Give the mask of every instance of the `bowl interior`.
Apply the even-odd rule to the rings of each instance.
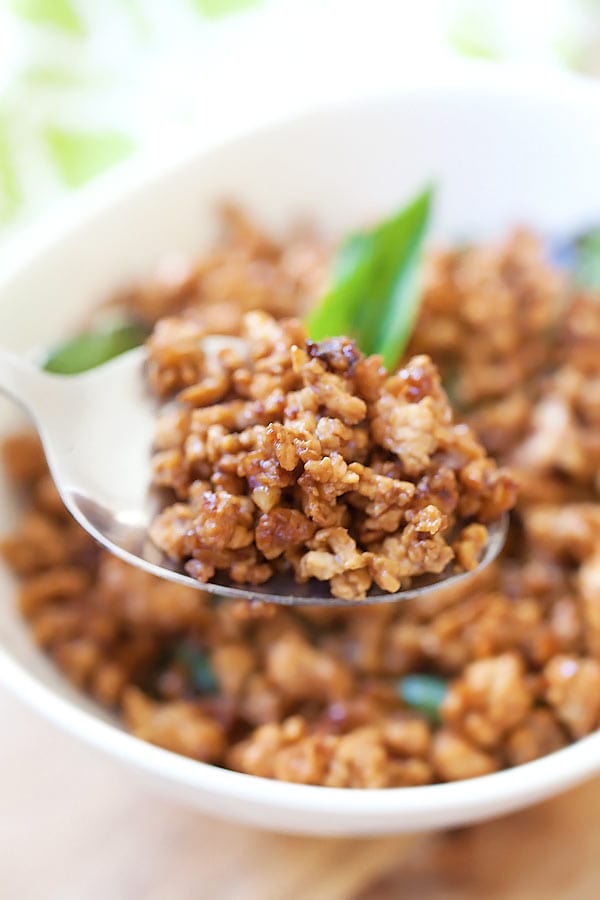
[[[570,84],[524,88],[520,83],[492,79],[401,90],[392,95],[314,112],[235,139],[217,149],[202,149],[149,177],[137,178],[132,168],[103,183],[102,190],[81,198],[81,211],[46,231],[34,247],[23,247],[18,263],[0,273],[0,332],[4,344],[24,352],[50,344],[75,326],[86,310],[138,277],[151,275],[156,259],[172,250],[198,253],[215,235],[215,206],[225,198],[240,202],[261,222],[278,233],[299,219],[313,220],[325,234],[335,236],[390,211],[429,180],[437,184],[435,231],[439,237],[490,236],[518,223],[529,224],[553,235],[567,234],[600,218],[600,197],[593,193],[600,150],[600,102],[590,111],[589,90]],[[11,601],[14,583],[5,567],[0,565],[0,644],[17,664],[74,706],[109,720],[109,716],[68,685],[32,643]],[[280,785],[279,805],[288,808],[278,826],[295,828],[304,815],[294,799],[303,788]],[[13,528],[17,501],[0,477],[0,533]],[[373,800],[370,830],[398,830],[402,805],[377,826],[378,800]],[[20,419],[11,404],[3,400],[0,406],[0,434],[8,433]],[[456,797],[456,810],[444,822],[465,820],[458,794],[440,794],[447,786],[411,790]],[[226,788],[235,795],[245,777],[219,773],[233,779]],[[337,830],[360,832],[360,828],[345,826],[339,813]],[[425,821],[413,813],[411,828]],[[550,781],[561,784],[558,770]],[[463,797],[474,788],[466,784]]]

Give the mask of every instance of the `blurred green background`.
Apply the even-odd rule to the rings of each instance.
[[[247,107],[270,92],[292,90],[299,94],[313,73],[313,84],[329,76],[339,59],[360,59],[366,71],[388,53],[396,70],[415,66],[417,58],[433,66],[453,55],[514,60],[596,74],[598,57],[600,4],[594,0],[421,0],[417,6],[404,0],[0,0],[0,236],[6,236],[57,203],[61,197],[138,151],[160,152],[180,145],[205,127],[207,110],[222,105]]]

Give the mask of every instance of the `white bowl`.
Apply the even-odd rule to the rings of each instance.
[[[396,90],[283,119],[257,131],[189,151],[185,156],[150,173],[129,167],[80,196],[66,215],[23,236],[5,256],[0,277],[0,331],[3,343],[24,351],[57,340],[88,308],[136,276],[150,272],[158,255],[174,248],[197,251],[212,237],[215,204],[223,197],[237,198],[271,228],[281,229],[301,214],[316,220],[326,232],[336,234],[390,210],[430,178],[440,184],[436,232],[458,237],[496,233],[518,222],[528,222],[550,233],[562,234],[600,218],[600,192],[597,186],[600,154],[600,91],[577,78],[548,74],[536,78],[500,67],[468,66]],[[106,713],[71,687],[34,646],[11,601],[12,581],[6,569],[0,570],[0,675],[17,693],[54,722],[200,810],[269,828],[315,834],[366,835],[460,825],[518,808],[559,792],[600,770],[600,732],[540,760],[493,775],[452,784],[382,790],[346,790],[282,783],[243,775],[195,762],[149,745],[125,733]],[[0,532],[12,528],[17,512],[5,484],[0,483]],[[2,433],[14,426],[15,410],[3,400],[0,415]]]

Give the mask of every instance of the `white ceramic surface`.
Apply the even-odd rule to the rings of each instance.
[[[247,135],[231,136],[236,127],[224,125],[221,136],[157,167],[129,166],[78,196],[60,216],[25,233],[0,260],[0,334],[5,345],[25,352],[53,341],[75,324],[85,310],[135,277],[151,272],[157,256],[172,249],[199,250],[211,237],[215,225],[214,206],[223,196],[238,199],[269,227],[280,230],[300,216],[314,218],[332,236],[389,211],[430,178],[439,184],[436,233],[458,237],[495,234],[517,222],[531,223],[550,233],[562,234],[600,219],[598,164],[600,157],[600,88],[575,78],[548,73],[540,76],[495,66],[475,65],[421,78],[419,84],[287,117]],[[124,764],[123,778],[134,772],[186,802],[211,813],[274,829],[317,834],[374,834],[459,825],[516,809],[561,791],[600,770],[600,732],[539,761],[486,777],[453,784],[375,791],[341,790],[279,783],[218,769],[158,749],[129,736],[100,709],[69,686],[33,645],[13,606],[11,575],[0,569],[0,677],[24,699],[63,728]],[[16,514],[14,502],[0,478],[0,531],[11,528]],[[15,422],[15,410],[3,399],[0,408],[0,429],[4,434]]]

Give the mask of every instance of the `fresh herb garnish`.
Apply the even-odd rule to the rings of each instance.
[[[204,694],[217,692],[219,687],[218,681],[212,667],[208,653],[205,648],[200,647],[192,642],[184,641],[179,646],[176,652],[176,660],[187,669],[191,683],[196,690]]]
[[[573,276],[584,287],[592,289],[600,289],[600,229],[595,229],[579,236],[574,242],[572,260]]]
[[[410,707],[424,714],[433,722],[439,721],[439,710],[447,692],[447,683],[444,679],[430,674],[421,673],[405,676],[397,682],[397,691],[404,703]]]
[[[72,375],[94,368],[127,351],[143,344],[147,337],[147,331],[138,324],[121,324],[111,328],[80,334],[57,347],[50,353],[43,366],[46,371],[57,374]]]
[[[416,318],[420,297],[419,277],[425,237],[430,217],[434,189],[428,187],[401,210],[371,230],[350,235],[341,245],[333,264],[333,285],[307,320],[310,336],[315,340],[343,335],[353,337],[364,354],[381,354],[387,370],[393,370],[408,344]]]

